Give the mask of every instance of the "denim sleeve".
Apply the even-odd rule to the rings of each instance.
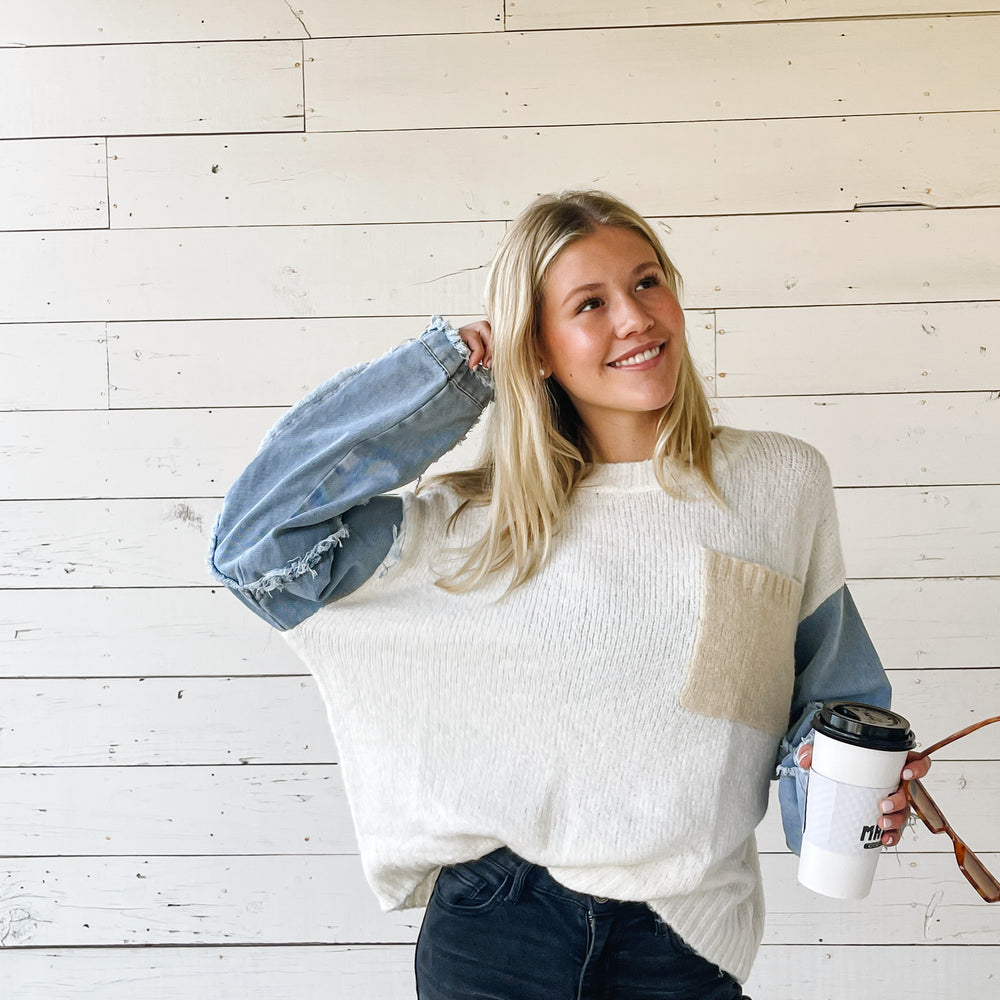
[[[227,493],[213,531],[208,558],[210,572],[265,621],[283,631],[296,626],[326,603],[351,593],[372,576],[392,548],[402,517],[402,499],[385,493],[414,480],[467,434],[493,396],[490,376],[469,370],[465,345],[447,322],[435,316],[421,338],[405,343],[377,361],[341,372],[298,402],[268,433],[257,455]]]
[[[791,726],[781,744],[777,772],[779,779],[779,800],[787,846],[797,855],[800,849],[808,773],[795,764],[795,750],[811,730],[811,720],[824,702],[839,700],[858,701],[889,708],[891,692],[888,680],[847,587],[842,586],[799,624],[795,647],[796,676],[791,713]]]

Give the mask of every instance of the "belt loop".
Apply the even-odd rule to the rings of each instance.
[[[522,859],[514,874],[511,887],[506,896],[506,901],[516,904],[521,896],[526,878],[534,866],[528,861]]]

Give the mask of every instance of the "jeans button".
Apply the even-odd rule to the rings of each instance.
[[[610,898],[599,896],[594,896],[593,898],[596,903],[600,904],[604,904],[608,902]]]

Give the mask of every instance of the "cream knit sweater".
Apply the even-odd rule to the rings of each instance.
[[[598,466],[574,496],[548,565],[526,584],[503,598],[504,578],[461,596],[433,585],[451,557],[445,547],[466,545],[482,532],[482,511],[467,511],[449,536],[444,524],[456,501],[443,487],[407,496],[400,538],[382,569],[362,587],[284,634],[316,676],[336,735],[366,874],[384,909],[424,905],[441,865],[476,858],[504,844],[575,891],[649,903],[692,947],[742,981],[748,974],[763,931],[763,902],[753,831],[763,814],[780,736],[788,728],[796,626],[844,583],[831,485],[825,462],[812,447],[785,436],[723,429],[715,444],[715,474],[728,506],[720,508],[689,482],[682,500],[660,489],[649,462]]]

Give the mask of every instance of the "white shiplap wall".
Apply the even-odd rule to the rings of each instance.
[[[1000,708],[1000,83],[1000,11],[971,0],[621,0],[442,0],[292,5],[281,0],[1,2],[0,26],[0,748],[0,995],[16,1000],[237,998],[411,1000],[411,953],[420,914],[381,915],[363,884],[330,734],[314,686],[280,640],[207,580],[201,558],[218,499],[282,408],[322,378],[419,332],[426,314],[477,315],[485,267],[505,223],[537,192],[575,185],[606,186],[652,217],[685,275],[689,330],[722,421],[793,432],[821,446],[833,465],[852,587],[895,684],[897,703],[926,742]],[[759,835],[770,908],[765,944],[747,992],[776,999],[989,994],[1000,951],[1000,909],[978,903],[940,838],[910,832],[864,903],[828,902],[799,889],[773,813]],[[1000,740],[989,734],[941,755],[930,782],[975,850],[1000,863]]]

